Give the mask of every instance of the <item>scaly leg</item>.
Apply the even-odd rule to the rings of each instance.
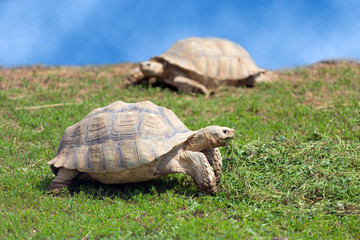
[[[184,169],[186,174],[190,175],[199,189],[209,194],[214,194],[217,188],[216,185],[216,178],[213,170],[208,161],[203,153],[199,152],[185,151],[180,154],[179,165]]]
[[[173,85],[174,85],[179,89],[185,92],[198,92],[203,93],[207,95],[209,92],[209,90],[203,85],[198,82],[186,77],[182,76],[176,76],[173,81]]]
[[[72,169],[60,168],[55,178],[50,184],[48,188],[48,191],[56,194],[62,192],[60,191],[66,187],[69,187],[71,180],[79,174],[78,170]]]
[[[222,172],[222,159],[221,154],[218,148],[208,148],[202,151],[205,155],[214,171],[216,178],[217,183],[220,180]]]

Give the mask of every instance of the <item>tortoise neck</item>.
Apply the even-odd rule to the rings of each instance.
[[[209,135],[206,131],[205,129],[200,129],[197,133],[186,142],[184,144],[184,150],[193,151],[201,151],[207,148],[211,147],[211,139]]]

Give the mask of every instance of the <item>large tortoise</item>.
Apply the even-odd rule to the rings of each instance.
[[[185,92],[198,92],[208,94],[210,89],[214,90],[220,86],[241,86],[239,85],[253,86],[257,82],[265,82],[273,80],[274,74],[258,67],[257,66],[247,51],[239,45],[229,40],[218,38],[204,38],[193,37],[175,42],[166,52],[141,63],[131,71],[125,78],[125,83],[127,86],[139,83],[149,78],[154,77]]]
[[[55,158],[48,163],[56,176],[49,186],[49,191],[60,192],[64,187],[68,187],[72,179],[81,173],[88,174],[93,179],[106,184],[112,184],[145,181],[174,173],[184,173],[191,176],[200,190],[210,194],[216,192],[216,182],[221,176],[222,157],[217,147],[224,146],[228,139],[234,138],[234,130],[226,127],[209,126],[197,131],[190,131],[176,116],[171,110],[156,105],[148,101],[136,103],[128,103],[117,101],[105,107],[95,109],[79,122],[67,128],[60,142]]]

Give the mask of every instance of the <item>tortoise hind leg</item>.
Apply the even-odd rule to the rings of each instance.
[[[71,180],[79,174],[79,172],[75,169],[68,169],[61,167],[63,168],[60,168],[55,178],[50,184],[48,188],[48,191],[56,194],[62,192],[60,191],[66,187],[69,187]]]

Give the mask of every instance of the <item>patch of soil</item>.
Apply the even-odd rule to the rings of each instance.
[[[53,83],[52,79],[60,79],[63,81],[56,81],[56,84],[59,84],[59,88],[70,85],[80,79],[88,79],[97,80],[107,79],[112,80],[122,78],[136,65],[132,63],[125,63],[123,64],[93,66],[50,66],[38,65],[21,67],[11,68],[0,68],[0,89],[9,89],[26,87],[27,84],[32,83],[38,84],[46,88],[48,84]]]

